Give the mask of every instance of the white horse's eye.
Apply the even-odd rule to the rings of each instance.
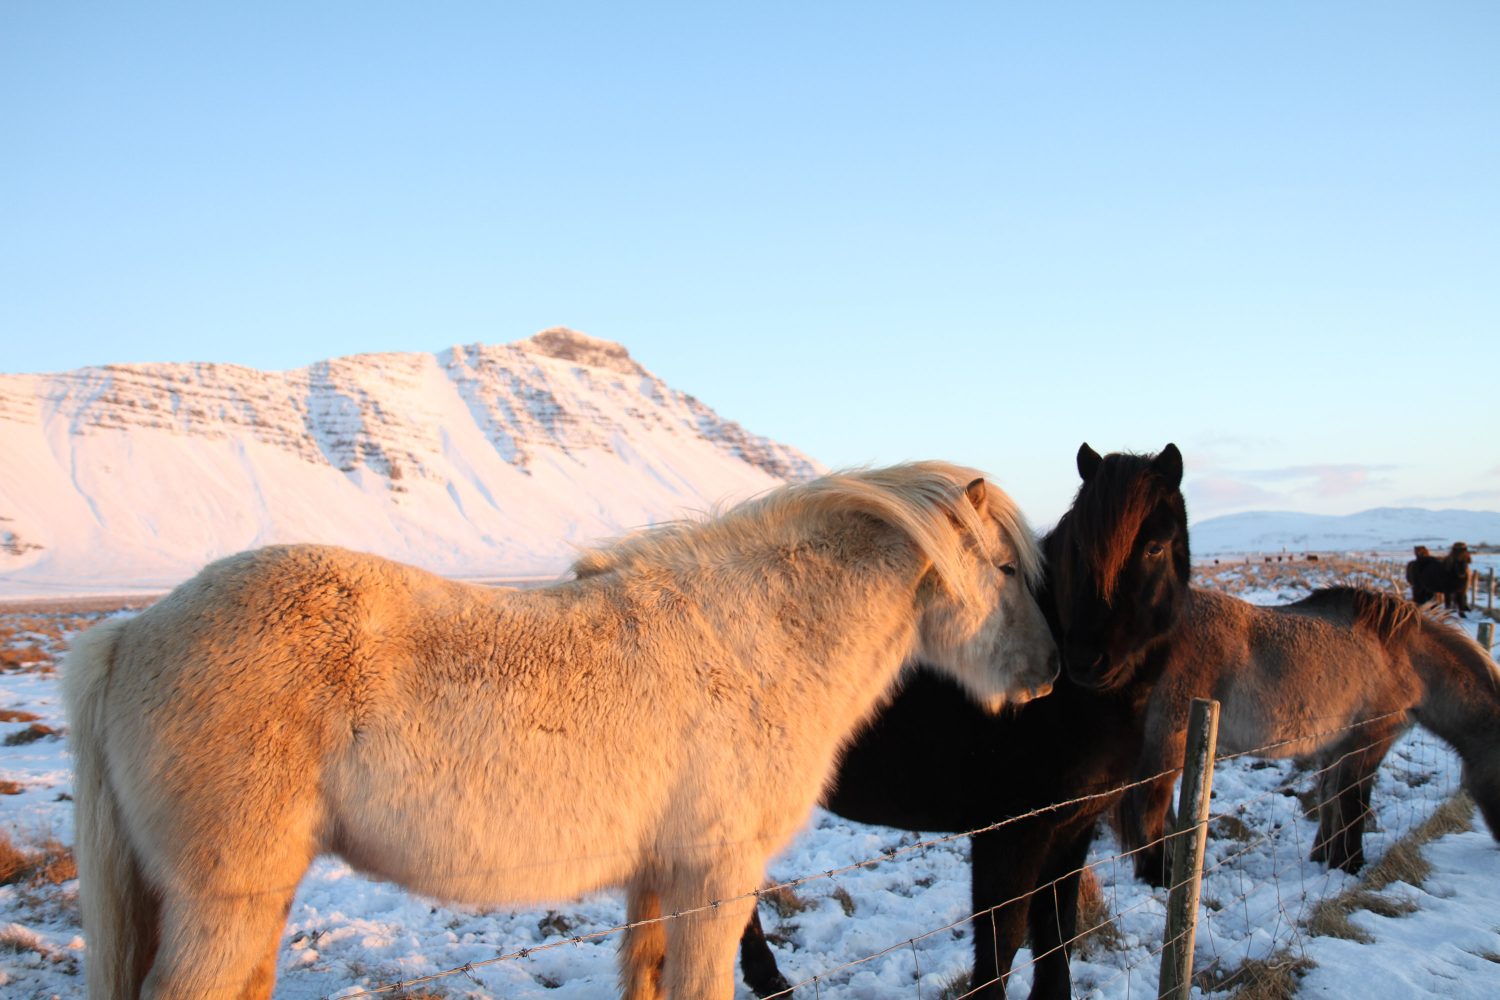
[[[1012,562],[1003,564],[998,567],[1001,572],[1008,577],[1015,577],[1017,570],[1016,564]]]

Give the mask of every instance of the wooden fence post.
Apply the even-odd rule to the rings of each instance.
[[[1487,595],[1487,610],[1493,613],[1496,584],[1496,572],[1494,567],[1490,567],[1487,573],[1487,583],[1486,587]]]
[[[1176,827],[1173,831],[1167,916],[1159,984],[1159,1000],[1187,1000],[1191,990],[1194,951],[1219,714],[1219,703],[1213,700],[1194,699],[1191,709]]]
[[[1487,652],[1491,652],[1493,645],[1493,635],[1494,623],[1488,621],[1479,623],[1477,630],[1477,639],[1480,645],[1484,647]]]

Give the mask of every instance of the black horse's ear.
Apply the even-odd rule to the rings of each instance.
[[[1153,461],[1153,468],[1171,489],[1179,489],[1183,473],[1183,462],[1181,454],[1175,444],[1169,443]]]
[[[968,484],[965,491],[967,498],[976,511],[982,515],[987,514],[988,492],[983,477],[975,479]]]
[[[1086,482],[1092,477],[1099,467],[1102,461],[1102,457],[1085,442],[1080,447],[1076,457],[1077,469],[1082,480]]]

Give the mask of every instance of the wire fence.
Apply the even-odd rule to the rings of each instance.
[[[1296,744],[1359,731],[1394,721],[1390,714],[1215,758],[1215,768],[1240,768],[1232,789],[1216,792],[1209,818],[1209,847],[1201,873],[1203,895],[1193,980],[1202,987],[1226,981],[1251,962],[1294,965],[1317,929],[1309,924],[1319,904],[1348,889],[1354,880],[1343,872],[1307,861],[1318,810],[1354,788],[1322,788],[1347,758],[1379,748],[1384,734],[1312,769],[1289,760],[1267,765]],[[1133,875],[1135,857],[1146,849],[1169,844],[1174,833],[1132,850],[1120,850],[1111,831],[1103,831],[1086,865],[986,910],[954,913],[843,960],[809,971],[798,953],[779,955],[793,985],[778,995],[823,997],[848,984],[853,973],[876,962],[900,960],[914,996],[959,1000],[1003,979],[1012,993],[1025,987],[1035,966],[1053,952],[1020,952],[1012,968],[987,970],[966,982],[959,976],[938,974],[939,961],[922,959],[928,944],[969,938],[981,918],[1044,893],[1057,894],[1060,883],[1087,873],[1108,890],[1109,914],[1105,929],[1081,922],[1077,932],[1057,947],[1074,957],[1074,995],[1103,997],[1124,987],[1127,995],[1155,996],[1161,952],[1168,944],[1162,927],[1169,888],[1144,891]],[[910,840],[855,861],[801,874],[728,899],[708,900],[690,909],[570,935],[432,973],[333,994],[340,999],[398,995],[453,977],[475,978],[482,967],[529,960],[549,951],[606,939],[632,929],[713,910],[731,900],[760,899],[896,862],[917,866],[933,850],[1011,825],[1150,785],[1175,774],[1175,770],[1060,802],[972,830]],[[1420,825],[1435,805],[1458,791],[1453,752],[1423,730],[1414,730],[1393,747],[1379,771],[1374,803],[1366,836],[1368,857],[1378,859],[1398,837]],[[1103,952],[1087,943],[1111,928],[1118,945]],[[1426,789],[1422,795],[1392,795],[1402,785]],[[1349,826],[1368,817],[1350,816]]]
[[[804,891],[818,907],[837,909],[828,886],[851,897],[858,914],[839,918],[860,933],[810,941],[813,926],[795,927],[797,916],[767,926],[780,932],[777,957],[799,997],[906,996],[957,1000],[975,995],[1003,976],[1012,995],[1024,995],[1039,964],[1053,953],[1022,949],[1009,969],[989,969],[961,981],[956,972],[970,972],[974,927],[1001,908],[1058,891],[1068,876],[1092,873],[1109,907],[1105,928],[1084,924],[1060,946],[1072,960],[1075,997],[1156,996],[1168,889],[1149,889],[1134,876],[1134,859],[1142,850],[1171,841],[1170,833],[1134,851],[1122,850],[1112,829],[1103,829],[1085,866],[980,913],[968,905],[968,872],[957,872],[971,836],[1120,793],[1163,777],[1157,775],[961,833],[921,836],[886,830],[844,838],[850,844],[901,839],[896,845],[806,863],[813,852],[797,850],[775,870],[796,875],[739,896],[769,901],[778,891]],[[1218,987],[1257,962],[1271,970],[1295,967],[1322,933],[1323,912],[1361,885],[1350,876],[1307,860],[1313,846],[1317,807],[1341,790],[1322,788],[1324,776],[1339,760],[1315,768],[1289,761],[1266,761],[1289,752],[1301,737],[1215,757],[1220,772],[1234,775],[1230,785],[1215,788],[1194,966],[1195,981],[1203,988]],[[528,944],[458,964],[443,960],[466,955],[431,952],[405,967],[372,959],[363,966],[343,956],[358,952],[352,944],[329,951],[329,971],[296,987],[282,978],[290,993],[346,998],[411,994],[512,996],[512,990],[495,984],[488,973],[504,966],[549,988],[574,975],[570,950],[593,946],[587,969],[613,964],[612,938],[633,927],[678,919],[725,903],[717,900],[648,921],[614,923],[614,901],[606,898],[590,904],[580,930],[548,930],[543,937],[491,933],[486,940]],[[1365,835],[1370,867],[1383,862],[1396,842],[1425,823],[1437,807],[1457,792],[1460,767],[1445,743],[1415,729],[1386,755],[1372,799],[1376,821]],[[1403,563],[1391,562],[1370,575],[1399,593]],[[1323,737],[1391,721],[1384,716],[1345,727],[1322,726],[1313,736]],[[341,933],[365,920],[337,915],[325,925]],[[881,895],[902,908],[901,921],[876,908]],[[291,936],[317,939],[316,918]],[[883,887],[899,878],[911,895]],[[51,654],[27,648],[28,662]],[[1374,747],[1373,741],[1354,747],[1346,756]],[[38,961],[61,962],[62,949]],[[863,877],[883,867],[882,882]],[[1492,569],[1480,598],[1491,594]],[[868,988],[876,969],[881,989]],[[841,827],[830,814],[818,822]]]

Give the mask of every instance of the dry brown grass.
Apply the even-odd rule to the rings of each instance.
[[[1123,944],[1123,937],[1114,920],[1113,914],[1093,869],[1087,868],[1080,874],[1077,925],[1078,933],[1072,947],[1079,955],[1088,956],[1117,949]]]
[[[1235,815],[1226,814],[1214,817],[1210,824],[1210,837],[1215,840],[1233,840],[1239,842],[1248,842],[1258,835],[1256,831]]]
[[[18,846],[7,833],[0,831],[0,885],[23,885],[33,888],[60,885],[77,877],[77,870],[71,850],[54,838],[47,838],[32,848]]]
[[[1365,944],[1373,943],[1373,937],[1352,923],[1351,916],[1357,912],[1371,912],[1388,917],[1400,917],[1416,911],[1416,906],[1405,901],[1389,898],[1367,888],[1355,887],[1337,896],[1319,901],[1307,918],[1305,926],[1311,935],[1337,938]]]
[[[1365,557],[1320,554],[1316,561],[1301,553],[1277,559],[1277,555],[1242,557],[1237,561],[1201,562],[1193,566],[1194,584],[1231,594],[1240,594],[1247,590],[1269,590],[1293,593],[1336,583],[1348,583],[1404,596],[1404,568],[1400,563]]]
[[[0,672],[32,671],[49,669],[53,666],[52,657],[34,643],[21,646],[11,646],[0,649]]]
[[[44,724],[39,722],[34,722],[25,729],[8,735],[3,742],[5,746],[15,746],[29,744],[50,737],[61,737],[60,731]]]
[[[759,895],[759,899],[770,906],[780,919],[784,920],[805,911],[812,905],[812,901],[796,893],[790,886],[776,886],[762,891]]]
[[[958,1000],[971,992],[971,972],[964,970],[955,973],[941,981],[937,995],[937,1000]]]
[[[1337,896],[1320,901],[1306,920],[1306,928],[1313,935],[1334,937],[1364,943],[1373,942],[1371,936],[1353,924],[1351,914],[1366,910],[1387,917],[1399,917],[1415,911],[1416,907],[1407,901],[1382,895],[1380,891],[1398,881],[1421,888],[1431,872],[1431,866],[1421,854],[1421,847],[1439,837],[1472,828],[1474,804],[1466,793],[1460,792],[1441,805],[1428,818],[1392,845],[1380,862],[1368,868],[1357,885]]]
[[[55,671],[72,636],[118,610],[143,606],[148,602],[140,600],[79,598],[71,602],[12,602],[0,605],[0,672],[23,672],[49,674]]]
[[[1420,847],[1447,834],[1471,830],[1475,804],[1466,792],[1460,791],[1442,804],[1423,822],[1392,846],[1385,856],[1364,875],[1362,883],[1372,889],[1382,889],[1396,881],[1402,881],[1420,887],[1431,872],[1431,866],[1420,854]]]
[[[1262,960],[1248,960],[1236,968],[1227,972],[1215,969],[1199,973],[1194,978],[1194,984],[1205,993],[1231,992],[1231,1000],[1291,1000],[1296,994],[1301,977],[1316,964],[1304,956],[1294,956],[1287,952],[1281,952]]]

